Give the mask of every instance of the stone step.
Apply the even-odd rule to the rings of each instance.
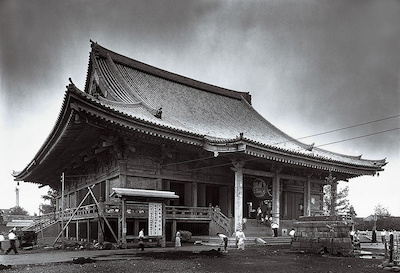
[[[261,239],[265,241],[265,245],[290,245],[292,241],[292,238],[288,236],[276,237],[252,237],[246,236],[245,243],[246,244],[250,245],[255,244],[260,244],[260,240],[258,243],[256,239]],[[221,244],[221,240],[217,237],[211,236],[192,236],[192,241],[196,243],[205,245],[218,246]],[[228,237],[228,246],[232,247],[236,245],[236,239],[233,237]]]

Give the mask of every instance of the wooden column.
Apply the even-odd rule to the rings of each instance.
[[[68,241],[69,237],[69,225],[67,225],[66,228],[65,233],[66,235],[65,236],[67,239]]]
[[[126,215],[126,198],[122,198],[121,211],[121,239],[122,247],[126,249],[127,243],[126,237],[127,233]]]
[[[227,193],[228,197],[227,204],[228,207],[227,208],[228,214],[226,215],[230,218],[234,217],[233,216],[233,197],[232,199],[233,193],[233,188],[230,186],[228,186],[227,189]]]
[[[78,242],[80,240],[79,235],[79,220],[77,220],[76,223],[76,238]]]
[[[278,172],[276,172],[275,175],[275,177],[273,177],[272,194],[272,214],[273,222],[276,222],[279,226],[280,210],[280,178]]]
[[[311,181],[310,176],[307,176],[307,179],[304,183],[304,194],[303,215],[306,216],[311,216]]]
[[[104,241],[104,234],[105,226],[104,219],[103,219],[105,207],[104,202],[104,200],[101,196],[99,199],[99,204],[98,211],[99,215],[98,220],[98,241],[99,243],[103,243]]]
[[[198,186],[197,182],[193,182],[192,184],[191,191],[191,196],[192,202],[191,206],[196,207],[198,206]]]
[[[338,181],[334,180],[331,185],[331,192],[332,196],[331,201],[332,199],[331,208],[331,215],[335,215],[337,214],[336,211],[337,195],[337,182]]]
[[[206,189],[205,184],[198,184],[198,205],[201,207],[205,207],[209,205],[207,204],[206,203]]]
[[[223,213],[226,215],[228,215],[228,186],[221,186],[219,192],[219,205],[222,212]]]
[[[235,205],[234,220],[235,218],[234,224],[235,230],[237,230],[242,229],[243,217],[243,169],[244,163],[242,160],[241,162],[233,161],[233,163],[234,167],[232,169],[235,173],[235,186],[234,201]]]
[[[185,183],[184,186],[184,195],[185,193],[184,200],[184,205],[189,207],[192,206],[192,201],[193,201],[191,197],[192,197],[192,184],[194,183]]]
[[[162,203],[162,234],[161,241],[160,243],[161,247],[166,247],[166,205],[164,200]]]
[[[172,220],[171,237],[173,241],[175,240],[175,236],[177,231],[177,222],[174,218],[174,220]]]
[[[87,239],[88,244],[90,241],[90,221],[88,218],[86,221],[86,225],[87,231],[86,233]]]

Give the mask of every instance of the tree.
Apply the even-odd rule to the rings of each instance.
[[[391,215],[388,210],[388,209],[384,207],[380,204],[376,205],[378,206],[375,206],[374,210],[375,214],[377,217],[378,218],[382,218],[386,217],[391,216]]]
[[[350,187],[346,186],[345,187],[338,191],[337,195],[336,204],[336,214],[349,214],[354,216],[357,215],[353,207],[348,200],[349,188]],[[324,213],[327,215],[331,215],[331,186],[329,185],[325,185],[323,191],[324,191],[323,204]]]
[[[42,203],[41,202],[40,207],[39,209],[41,214],[55,213],[54,212],[56,211],[56,200],[58,193],[57,191],[53,189],[49,189],[46,195],[42,195],[41,197],[46,201],[49,201],[50,203],[51,204]]]
[[[9,215],[27,215],[29,214],[28,211],[27,211],[23,208],[19,206],[14,206],[16,207],[11,208],[9,212]]]

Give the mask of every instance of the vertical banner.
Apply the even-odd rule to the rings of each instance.
[[[162,203],[149,203],[149,214],[148,218],[149,236],[162,236],[162,216],[163,218],[162,211]]]

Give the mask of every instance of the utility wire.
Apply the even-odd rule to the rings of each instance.
[[[386,130],[373,133],[360,136],[356,137],[354,137],[338,141],[328,143],[320,145],[315,146],[317,147],[320,147],[329,145],[339,143],[348,141],[361,138],[367,137],[371,136],[388,132],[398,130],[400,130],[400,126],[399,128],[394,128]]]
[[[356,127],[373,123],[390,119],[395,118],[400,116],[400,115],[397,115],[393,116],[376,120],[371,121],[358,124],[341,128],[336,129],[328,131],[315,134],[303,137],[297,138],[297,140],[308,138],[321,135],[330,133],[339,131]]]

